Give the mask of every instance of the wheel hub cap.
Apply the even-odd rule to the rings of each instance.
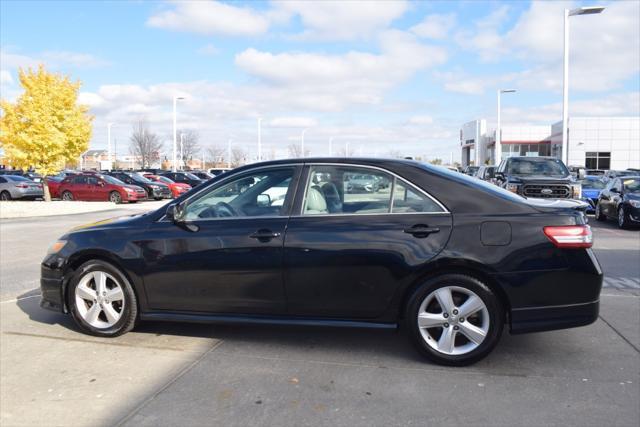
[[[125,305],[123,289],[118,281],[111,275],[105,272],[99,271],[93,271],[84,275],[76,287],[75,294],[75,300],[78,313],[89,325],[99,329],[104,329],[112,327],[119,321],[122,316]]]

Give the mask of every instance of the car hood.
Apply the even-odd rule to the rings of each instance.
[[[139,190],[143,190],[144,192],[144,188],[141,187],[136,185],[127,185],[129,184],[125,185],[122,187],[128,188],[135,191]]]
[[[567,184],[572,182],[572,178],[567,176],[567,177],[556,176],[536,175],[511,175],[509,179],[515,181],[519,180],[529,182],[534,182],[555,183],[553,182],[561,183],[565,183]]]
[[[136,214],[134,215],[130,215],[115,217],[82,225],[73,228],[67,233],[82,232],[92,230],[115,228],[126,226],[136,223],[142,220],[147,214]]]
[[[173,183],[172,186],[180,188],[190,188],[192,187],[188,184],[184,183]]]

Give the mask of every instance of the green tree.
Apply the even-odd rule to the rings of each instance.
[[[19,70],[19,79],[24,91],[14,104],[2,99],[0,105],[4,115],[0,118],[0,145],[3,149],[8,161],[12,166],[25,170],[32,168],[44,176],[55,173],[67,163],[75,161],[88,147],[92,132],[92,123],[93,117],[87,114],[89,108],[77,103],[80,81],[72,82],[68,76],[47,72],[44,66],[40,65],[38,69]],[[50,192],[44,179],[45,200],[50,201]]]

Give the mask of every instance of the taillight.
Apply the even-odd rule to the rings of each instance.
[[[29,188],[29,185],[25,184],[16,184],[14,185],[18,188]]]
[[[588,248],[592,247],[593,239],[591,229],[589,225],[578,225],[576,226],[547,226],[543,228],[544,233],[555,246],[559,248]]]

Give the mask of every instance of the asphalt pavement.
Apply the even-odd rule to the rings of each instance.
[[[468,368],[445,368],[425,362],[409,344],[404,331],[258,326],[220,326],[147,322],[124,336],[107,340],[80,334],[68,317],[40,309],[37,289],[39,263],[47,246],[70,227],[128,211],[26,220],[3,220],[0,229],[0,425],[223,425],[227,426],[268,425],[473,425],[531,426],[536,425],[639,426],[640,419],[640,230],[618,230],[613,223],[593,223],[596,252],[607,278],[601,297],[601,317],[595,324],[581,328],[518,336],[505,335],[492,355]]]

